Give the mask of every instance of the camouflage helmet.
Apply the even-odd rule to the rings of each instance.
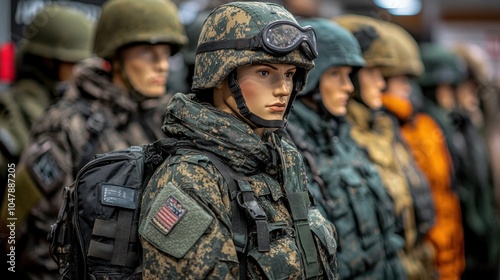
[[[420,56],[420,52],[418,44],[412,36],[404,29],[400,26],[392,23],[387,23],[385,27],[387,32],[387,39],[390,44],[394,46],[396,63],[392,66],[382,67],[382,75],[386,78],[399,75],[406,75],[416,77],[423,75],[424,67]]]
[[[198,52],[195,59],[195,67],[192,90],[197,90],[213,88],[227,77],[232,71],[240,66],[264,62],[271,63],[292,64],[304,70],[304,75],[300,82],[299,92],[303,89],[308,72],[314,65],[313,61],[309,58],[298,48],[285,55],[278,56],[269,54],[259,49],[255,50],[229,48],[199,53],[200,45],[212,42],[218,43],[228,40],[249,39],[257,35],[270,23],[283,20],[292,22],[298,24],[293,15],[280,5],[271,3],[255,2],[232,2],[220,6],[214,9],[208,16],[204,24],[199,38],[198,47]]]
[[[347,15],[343,15],[333,18],[333,20],[351,32],[355,36],[359,43],[366,63],[366,67],[394,66],[396,62],[395,57],[395,52],[392,45],[387,40],[386,36],[387,32],[385,28],[388,24],[387,22],[370,17],[359,15],[349,14]]]
[[[466,65],[462,58],[461,58],[451,50],[448,49],[435,43],[424,43],[420,45],[421,56],[425,71],[419,80],[421,86],[428,87],[434,87],[443,84],[456,85],[466,79],[467,75],[467,70]]]
[[[365,62],[362,55],[360,47],[355,37],[347,30],[336,23],[330,20],[322,18],[312,18],[299,21],[303,25],[310,25],[315,29],[317,36],[318,53],[319,53],[318,59],[315,60],[315,66],[309,74],[305,88],[302,94],[306,94],[313,93],[317,86],[321,76],[327,69],[336,66],[351,66],[354,68],[359,68],[364,66]]]
[[[94,52],[100,57],[107,59],[111,59],[119,48],[134,43],[148,43],[152,44],[167,43],[172,45],[172,54],[176,53],[187,41],[184,28],[179,19],[178,10],[175,4],[168,0],[108,0],[102,7],[102,12],[96,28],[94,44]]]
[[[25,37],[22,43],[24,52],[47,58],[55,59],[66,62],[76,62],[91,56],[91,47],[93,26],[93,22],[82,13],[77,10],[64,5],[54,4],[49,4],[37,13],[31,22],[25,28],[23,33]]]

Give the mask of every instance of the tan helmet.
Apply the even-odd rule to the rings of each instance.
[[[367,16],[349,14],[332,18],[332,20],[336,22],[351,32],[355,36],[359,43],[363,53],[363,56],[366,62],[366,67],[392,66],[396,64],[394,47],[390,44],[385,37],[386,33],[385,27],[390,23]]]
[[[25,38],[21,44],[24,52],[47,58],[55,59],[66,62],[76,62],[92,55],[91,49],[93,26],[93,22],[82,13],[74,9],[67,6],[53,3],[46,6],[38,12],[31,22],[24,30],[23,34]]]
[[[119,48],[132,43],[148,43],[152,44],[167,43],[172,45],[172,54],[176,53],[187,41],[184,28],[179,19],[177,6],[169,0],[108,0],[102,7],[102,11],[96,29],[94,44],[94,52],[100,57],[107,59],[111,59]]]
[[[382,68],[382,75],[386,78],[399,75],[406,75],[416,77],[418,77],[422,75],[424,71],[424,67],[420,55],[420,50],[418,44],[412,36],[403,28],[397,24],[387,23],[386,28],[387,39],[390,44],[394,46],[396,63],[392,66],[387,66]]]
[[[475,44],[469,43],[461,43],[453,46],[452,50],[462,58],[465,62],[469,71],[471,77],[481,84],[486,85],[491,83],[493,79],[493,72],[491,63],[489,62],[488,55],[484,49],[479,46]]]

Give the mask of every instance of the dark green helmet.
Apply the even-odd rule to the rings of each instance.
[[[309,25],[313,27],[317,35],[317,43],[319,56],[315,61],[315,66],[309,74],[306,86],[302,94],[308,94],[315,90],[322,74],[328,69],[335,66],[351,66],[354,68],[359,68],[364,66],[365,62],[362,55],[360,47],[355,37],[346,29],[334,22],[330,20],[322,18],[315,18],[313,19],[307,19],[300,22],[303,25]]]
[[[467,75],[467,70],[465,62],[451,50],[446,49],[446,48],[435,43],[422,43],[420,47],[422,61],[424,65],[424,73],[419,80],[421,86],[428,87],[434,87],[442,84],[455,85],[466,79]]]
[[[92,55],[91,48],[93,25],[92,21],[82,13],[74,9],[67,6],[56,4],[51,4],[46,6],[36,14],[34,18],[24,31],[25,40],[22,43],[24,52],[29,53],[43,57],[55,59],[67,62],[76,62]]]
[[[299,47],[285,55],[272,55],[260,49],[250,50],[245,46],[239,49],[229,48],[200,52],[200,45],[213,42],[216,44],[225,41],[232,41],[240,39],[249,39],[259,34],[268,24],[279,21],[288,21],[298,24],[293,15],[280,5],[270,3],[254,2],[232,2],[218,7],[209,14],[201,31],[198,44],[198,53],[195,59],[195,69],[192,89],[196,90],[213,88],[227,77],[235,69],[240,66],[257,63],[271,63],[292,64],[305,71],[300,82],[299,92],[304,87],[307,74],[314,65],[313,60],[306,55]]]
[[[178,10],[175,4],[168,0],[108,0],[102,7],[101,15],[97,25],[94,43],[94,52],[100,57],[107,59],[111,59],[119,48],[134,43],[148,43],[152,44],[165,43],[172,45],[172,54],[176,53],[187,41],[184,28],[179,19]]]

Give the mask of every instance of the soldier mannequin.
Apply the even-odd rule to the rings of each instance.
[[[26,38],[19,43],[16,56],[16,79],[9,89],[0,93],[0,195],[3,195],[6,181],[7,164],[16,164],[27,143],[31,126],[51,103],[60,97],[57,87],[59,82],[68,80],[72,77],[74,64],[79,61],[91,56],[91,44],[93,23],[81,13],[66,6],[55,4],[49,4],[39,11],[25,30]]]
[[[55,222],[61,203],[63,189],[74,180],[79,169],[96,154],[130,146],[149,143],[163,136],[160,126],[163,106],[166,102],[166,80],[169,64],[168,60],[187,40],[182,25],[178,19],[176,6],[168,0],[114,0],[105,2],[95,31],[94,44],[95,56],[83,61],[77,65],[75,76],[69,83],[61,99],[47,110],[33,127],[30,141],[16,170],[16,201],[23,201],[24,209],[16,208],[16,245],[17,269],[25,271],[31,279],[53,279],[59,276],[57,264],[49,258],[47,239],[50,225]],[[2,220],[6,218],[6,205],[2,206]]]
[[[349,31],[328,19],[309,19],[300,23],[312,25],[318,34],[318,47],[319,55],[315,67],[309,76],[304,92],[300,94],[292,112],[287,130],[305,159],[309,177],[310,188],[322,212],[336,227],[338,234],[339,279],[406,279],[406,275],[398,255],[404,240],[396,234],[395,219],[391,198],[387,195],[378,172],[365,153],[349,135],[350,127],[344,117],[347,112],[347,103],[354,89],[350,76],[359,70],[365,64],[359,44]]]
[[[303,163],[295,147],[276,133],[286,125],[286,119],[296,94],[301,90],[316,55],[315,35],[311,29],[300,27],[291,14],[280,5],[258,2],[234,2],[217,7],[210,13],[203,26],[197,50],[193,83],[194,94],[176,93],[167,108],[163,128],[167,136],[195,144],[195,148],[179,152],[165,161],[154,173],[143,195],[139,232],[143,249],[143,277],[161,279],[304,279],[308,278],[337,279],[335,230],[312,205],[307,189]],[[237,193],[230,192],[228,184],[207,157],[206,152],[216,154],[228,167],[247,176],[238,183]],[[240,198],[239,203],[261,213],[258,219],[249,215],[239,220],[248,226],[243,235],[247,239],[240,239],[239,228],[233,223],[237,212],[231,209],[233,194]],[[176,204],[173,226],[166,224],[161,212],[172,208]],[[252,44],[261,40],[267,45],[259,46]],[[237,44],[244,47],[236,49]]]

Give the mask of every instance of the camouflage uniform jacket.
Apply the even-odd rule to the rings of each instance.
[[[86,151],[101,153],[134,145],[150,143],[164,135],[161,129],[162,117],[161,106],[166,105],[160,100],[147,100],[141,103],[134,101],[127,92],[114,86],[110,81],[110,74],[107,70],[105,61],[98,58],[92,58],[82,63],[77,70],[75,79],[69,85],[62,98],[47,110],[34,125],[31,131],[31,138],[16,170],[16,215],[17,219],[16,238],[17,269],[24,269],[32,279],[54,279],[58,277],[57,265],[48,255],[47,235],[50,227],[55,221],[61,204],[63,189],[74,180]],[[104,126],[98,138],[91,136],[100,125]],[[2,219],[7,215],[4,204],[2,211]],[[97,139],[94,145],[91,139]]]
[[[338,246],[339,273],[340,279],[406,279],[406,274],[397,253],[402,249],[404,241],[395,231],[395,221],[394,206],[384,187],[377,170],[367,157],[365,152],[355,143],[349,134],[350,127],[343,119],[330,116],[324,117],[309,108],[301,102],[297,100],[290,116],[287,131],[304,157],[308,173],[310,188],[323,213],[336,227],[339,239]]]
[[[396,153],[406,151],[403,149],[398,149],[400,145],[397,141],[396,133],[398,132],[391,117],[382,111],[373,111],[361,103],[351,99],[348,103],[348,113],[346,118],[351,122],[352,126],[351,134],[354,140],[361,146],[367,150],[370,160],[375,163],[385,185],[395,205],[396,214],[402,224],[401,225],[400,234],[405,238],[405,249],[402,255],[402,260],[410,279],[418,279],[423,275],[428,275],[428,269],[429,257],[424,254],[427,250],[420,248],[425,245],[430,248],[429,244],[422,244],[417,241],[417,227],[413,200],[408,179],[402,167],[403,163]]]
[[[17,73],[17,79],[8,89],[0,93],[0,192],[0,196],[3,195],[6,180],[7,164],[17,164],[20,156],[28,140],[30,130],[32,125],[57,96],[56,91],[56,81],[48,76],[49,74],[28,65],[20,64]]]
[[[296,233],[293,229],[289,197],[294,193],[307,194],[303,197],[304,207],[311,202],[307,192],[306,178],[303,163],[296,148],[274,133],[266,133],[262,139],[247,125],[237,118],[208,105],[194,102],[194,96],[177,93],[168,107],[163,128],[168,136],[188,141],[196,145],[198,150],[188,150],[179,152],[165,161],[154,173],[143,195],[139,232],[143,249],[143,278],[152,279],[239,279],[239,262],[233,236],[231,197],[227,184],[203,151],[208,151],[215,154],[229,166],[249,177],[249,186],[267,217],[270,237],[270,250],[261,253],[255,245],[255,233],[249,221],[248,246],[246,261],[248,279],[305,279],[304,267],[301,261],[301,246],[295,239]],[[316,252],[319,259],[320,279],[337,279],[335,230],[332,224],[327,222],[316,208],[305,210],[314,238],[312,246],[307,248]],[[165,225],[162,213],[174,201],[176,213],[171,222],[176,224],[173,228]]]

